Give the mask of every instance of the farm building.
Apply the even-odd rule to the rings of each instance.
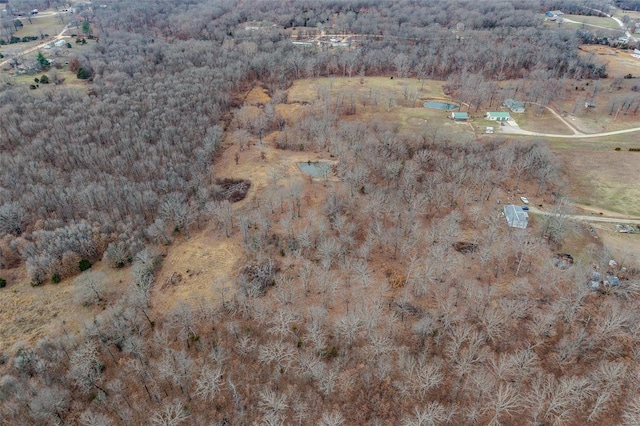
[[[517,113],[524,113],[525,111],[525,107],[524,102],[518,101],[513,100],[515,99],[507,99],[504,101],[504,105],[509,108],[512,112]]]
[[[487,112],[485,116],[488,120],[497,121],[506,121],[511,119],[510,113],[506,112]]]
[[[467,112],[452,112],[451,114],[451,118],[456,121],[465,121],[469,119],[469,116]]]
[[[564,16],[564,14],[562,11],[556,10],[554,11],[547,11],[545,14],[546,17],[553,17]]]
[[[504,214],[508,224],[511,227],[523,229],[527,228],[528,222],[528,214],[520,206],[512,205],[505,205],[503,209]]]
[[[67,44],[67,41],[65,39],[61,39],[57,41],[54,44],[55,47],[61,47]]]

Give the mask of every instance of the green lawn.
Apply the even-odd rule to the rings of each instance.
[[[22,19],[23,26],[14,35],[15,37],[36,36],[40,37],[41,34],[47,34],[52,37],[60,33],[64,27],[68,22],[68,17],[63,14],[52,16],[37,16],[32,17],[32,23],[29,23],[27,19]],[[62,18],[62,23],[60,18]]]
[[[618,25],[613,19],[604,17],[587,16],[579,15],[564,15],[564,18],[581,23],[612,29],[621,29]]]

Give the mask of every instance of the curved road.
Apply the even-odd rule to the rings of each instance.
[[[640,127],[592,134],[585,133],[577,129],[554,110],[547,106],[543,106],[548,110],[558,119],[564,123],[573,133],[572,135],[552,134],[536,132],[521,129],[515,122],[508,122],[504,128],[501,128],[502,132],[500,133],[521,135],[559,138],[572,139],[595,138],[636,132],[640,132]]]

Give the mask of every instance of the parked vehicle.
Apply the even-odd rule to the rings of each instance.
[[[525,204],[529,204],[529,200],[525,197],[520,197],[521,201]]]

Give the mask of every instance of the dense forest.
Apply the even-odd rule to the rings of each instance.
[[[567,233],[576,232],[561,214],[547,218],[539,233],[505,228],[502,218],[469,206],[468,200],[488,200],[495,188],[527,186],[553,200],[563,189],[561,166],[542,140],[514,142],[500,138],[465,144],[444,132],[407,135],[391,124],[348,119],[349,100],[321,95],[292,123],[276,112],[294,80],[305,78],[378,75],[440,80],[459,98],[489,104],[496,81],[527,78],[529,99],[545,105],[559,95],[559,81],[606,78],[606,66],[578,54],[580,36],[575,30],[541,27],[539,14],[549,9],[584,11],[585,2],[512,0],[428,2],[330,1],[107,0],[85,14],[101,37],[90,53],[74,58],[91,76],[85,91],[61,86],[37,92],[13,85],[0,86],[0,272],[24,265],[34,287],[75,275],[86,291],[78,297],[80,305],[101,305],[103,310],[79,330],[0,348],[0,424],[163,425],[395,424],[416,425],[457,424],[640,424],[638,278],[634,268],[612,269],[607,252],[593,245],[588,258],[567,267],[557,260],[556,249]],[[234,282],[238,292],[216,305],[181,305],[171,313],[155,310],[152,294],[162,258],[158,250],[205,228],[213,223],[219,238],[238,239],[244,251]],[[288,185],[276,174],[271,186],[236,209],[220,184],[216,161],[239,138],[259,144],[269,133],[280,150],[326,151],[339,160],[335,181],[326,182],[315,203],[300,186]],[[358,49],[306,50],[291,44],[290,30],[360,34]],[[130,268],[134,285],[118,298],[104,299],[109,280],[101,273],[77,270],[83,260]],[[257,118],[246,114],[242,97],[257,84],[265,87],[271,98]],[[586,285],[597,274],[621,276],[622,284],[595,292]],[[244,31],[246,22],[269,22],[264,31]],[[591,1],[588,8],[606,9],[608,1]],[[56,5],[30,2],[30,7]],[[474,240],[461,249],[459,241]]]

